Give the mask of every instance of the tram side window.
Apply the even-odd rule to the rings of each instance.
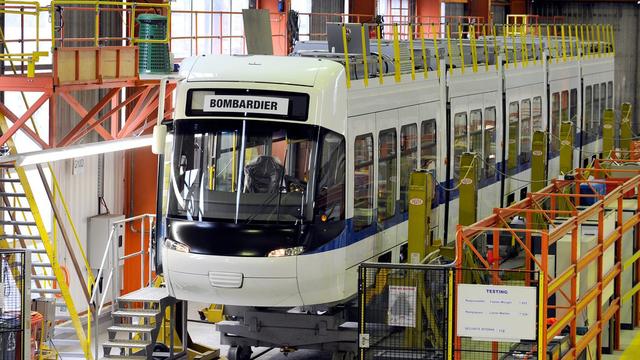
[[[345,211],[345,164],[346,160],[345,155],[345,141],[343,136],[331,131],[323,130],[320,155],[319,160],[320,165],[318,175],[315,205],[314,207],[317,215],[326,215],[326,220],[340,220],[344,219]]]
[[[354,154],[354,207],[353,226],[356,231],[371,225],[373,220],[373,202],[374,166],[373,138],[372,134],[366,134],[355,137]]]
[[[589,142],[593,139],[592,132],[593,131],[592,126],[592,86],[586,86],[585,91],[584,113],[584,117],[585,137],[587,142]]]
[[[400,190],[400,211],[404,213],[408,210],[408,201],[407,203],[410,175],[417,167],[417,153],[418,135],[417,124],[409,124],[401,127],[400,151],[401,153]]]
[[[533,98],[532,109],[532,125],[533,131],[546,131],[543,127],[542,112],[542,98],[538,96]]]
[[[483,158],[482,135],[482,110],[479,109],[470,111],[470,121],[469,125],[470,141],[470,147],[469,151],[476,153],[476,155],[482,159]],[[477,166],[478,174],[481,174],[484,167],[483,161],[477,161]]]
[[[560,93],[552,93],[552,106],[550,136],[550,149],[551,153],[556,154],[559,152],[559,147],[560,143],[559,138],[560,108]]]
[[[602,83],[600,86],[600,115],[601,113],[600,120],[601,118],[598,128],[598,137],[599,139],[602,135],[602,130],[601,128],[604,117],[604,112],[606,109],[606,83]]]
[[[421,125],[421,169],[432,170],[436,168],[437,146],[436,119],[430,119],[422,122]]]
[[[377,206],[378,216],[378,221],[382,221],[394,216],[395,212],[397,171],[397,137],[395,128],[380,131],[379,136],[378,180],[378,202]]]
[[[577,121],[577,89],[573,88],[575,89],[571,89],[570,96],[569,118],[573,125],[574,130],[575,132]]]
[[[484,155],[484,178],[491,178],[495,176],[496,166],[496,131],[495,127],[496,121],[496,107],[490,107],[485,109],[485,118],[483,126],[484,136],[483,157]]]
[[[569,91],[563,91],[561,94],[561,118],[562,122],[568,121],[570,120],[569,111]]]
[[[592,133],[592,140],[595,140],[599,138],[600,131],[599,126],[600,128],[600,103],[599,99],[600,87],[598,83],[593,86],[593,99],[592,122],[592,127],[591,125]]]
[[[509,131],[508,138],[508,160],[507,164],[509,170],[516,170],[518,163],[518,156],[519,152],[518,145],[518,140],[520,123],[519,114],[519,105],[517,101],[509,103],[509,118],[508,127]]]
[[[613,82],[611,81],[610,80],[607,84],[607,107],[613,109]]]
[[[467,112],[462,112],[454,115],[454,182],[457,183],[460,173],[459,175],[461,157],[464,152],[467,152],[468,146],[468,133]]]
[[[520,152],[520,163],[525,164],[529,162],[531,157],[531,100],[527,99],[521,101],[521,113]]]

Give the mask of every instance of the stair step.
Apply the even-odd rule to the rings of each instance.
[[[110,340],[104,343],[103,342],[103,347],[128,348],[143,348],[152,343],[150,341],[134,340],[127,340],[113,339],[115,340]]]
[[[142,360],[146,360],[147,358],[146,356],[134,355],[111,355],[107,354],[106,356],[105,354],[105,359],[131,359]]]
[[[74,345],[79,344],[79,340],[78,339],[66,338],[55,338],[55,336],[52,340],[56,346],[63,345]]]
[[[59,326],[55,326],[55,330],[54,330],[56,335],[63,333],[71,333],[75,334],[76,332],[75,328],[67,326],[63,326],[57,325]]]
[[[123,317],[151,317],[155,316],[161,312],[159,310],[149,309],[119,309],[115,311],[114,311],[112,315],[114,316]]]
[[[32,254],[46,254],[46,249],[28,249],[30,250]]]
[[[20,179],[16,178],[0,178],[0,182],[6,182],[15,183],[19,183],[20,181]]]
[[[32,266],[35,267],[51,267],[51,263],[49,262],[32,262]]]
[[[25,207],[10,207],[0,206],[0,211],[10,211],[27,212],[31,212],[31,208]]]
[[[115,332],[151,332],[155,327],[151,325],[141,325],[125,324],[122,324],[118,325],[109,326],[108,331]]]
[[[56,289],[38,288],[32,288],[31,291],[32,293],[47,294],[57,294],[61,293],[60,289]]]
[[[31,235],[13,234],[2,234],[4,235],[0,235],[0,239],[14,239],[33,240],[41,240],[41,237],[38,235]]]
[[[35,222],[31,221],[18,221],[4,220],[0,220],[0,225],[4,225],[15,226],[15,225],[22,226],[33,226],[37,225]]]
[[[86,357],[84,353],[80,352],[58,352],[59,357],[60,359],[75,358],[85,359]]]
[[[0,192],[0,197],[5,197],[3,196],[10,197],[26,197],[26,195],[25,193],[7,192]]]
[[[57,280],[56,276],[48,275],[32,275],[31,278],[32,280],[49,281],[55,281]]]

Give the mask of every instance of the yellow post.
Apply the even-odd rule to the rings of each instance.
[[[525,25],[521,25],[520,37],[521,43],[521,54],[523,61],[524,67],[528,67],[528,46],[527,42],[526,35]]]
[[[396,83],[401,81],[401,69],[400,56],[399,37],[398,24],[393,24],[393,37],[394,57],[395,79]]]
[[[453,73],[453,68],[452,55],[451,57],[452,52],[451,37],[450,24],[447,24],[446,30],[447,42],[448,51],[449,67],[449,71],[452,75]]]
[[[484,57],[485,71],[489,72],[488,71],[488,66],[489,68],[488,61],[489,63],[488,52],[487,38],[486,29],[487,24],[483,24],[483,43]]]
[[[94,30],[94,46],[97,47],[99,46],[99,40],[100,16],[100,12],[99,5],[97,2],[95,5],[95,9]]]
[[[348,49],[348,43],[346,33],[346,29],[345,24],[342,24],[342,33],[343,49],[345,61],[346,77],[346,82],[347,88],[350,88],[351,84],[350,73],[350,67]]]
[[[554,48],[555,60],[557,64],[559,62],[560,54],[559,55],[560,48],[558,43],[559,39],[559,37],[557,31],[557,26],[554,24],[553,28],[554,32]]]
[[[379,82],[381,86],[384,83],[383,66],[381,46],[381,27],[382,26],[378,25],[376,26],[376,30],[378,53],[378,64],[379,68],[378,70],[379,76]]]
[[[425,43],[424,36],[424,29],[423,24],[420,24],[419,37],[420,35],[421,43],[422,56],[423,68],[423,75],[426,80],[428,77],[428,72],[427,59]],[[437,52],[437,48],[433,48],[436,50]]]
[[[570,25],[568,25],[568,34],[569,40],[570,54],[570,58],[573,59],[574,59],[574,54],[573,49],[574,51],[572,32],[572,26]]]
[[[574,24],[574,29],[575,45],[576,57],[578,57],[580,56],[579,49],[580,49],[579,44],[578,27],[577,23],[575,26]]]
[[[551,51],[552,48],[550,40],[550,28],[548,24],[546,26],[546,44],[547,48],[549,51],[549,55],[553,56],[552,52]]]
[[[615,55],[615,31],[612,25],[610,25],[611,29],[611,41],[612,55]]]
[[[562,50],[562,58],[563,62],[566,62],[566,57],[567,59],[566,52],[565,33],[564,25],[565,24],[561,25],[561,32]]]
[[[496,26],[494,25],[492,25],[493,34],[494,56],[494,65],[497,72],[498,70],[498,59],[499,53],[497,41],[497,37]]]
[[[511,45],[513,49],[513,60],[514,68],[517,68],[518,64],[517,57],[517,47],[515,35],[516,28],[516,24],[512,24],[512,29],[510,33],[511,35]]]
[[[440,62],[438,46],[437,39],[437,33],[435,25],[433,22],[431,27],[435,53],[436,63],[437,75],[439,79],[441,76]]]
[[[475,27],[476,26],[472,25],[469,28],[470,37],[470,41],[472,56],[472,68],[474,73],[477,72],[478,68],[477,63],[477,52],[475,36]]]
[[[584,57],[588,57],[590,56],[589,35],[589,31],[588,26],[584,25],[581,25],[581,33],[586,35],[582,37],[582,45],[583,49]],[[586,38],[586,42],[585,44],[585,40]]]
[[[602,46],[601,37],[600,31],[601,25],[597,24],[599,25],[595,25],[596,35],[597,33],[598,49],[598,57],[601,57],[602,55],[603,50]]]
[[[366,41],[368,41],[368,35],[367,33],[365,37],[365,26],[363,23],[361,26],[361,33],[362,53],[363,57],[364,75],[363,80],[365,88],[366,87],[368,87],[369,74],[368,63],[368,57],[369,55],[366,50]]]
[[[509,67],[509,57],[508,52],[509,54],[507,43],[507,35],[508,27],[504,25],[503,26],[503,43],[505,59],[505,68],[508,69]]]
[[[464,50],[463,45],[462,39],[463,35],[462,28],[462,24],[458,23],[458,31],[459,49],[460,53],[461,69],[461,74],[464,74],[465,68]]]
[[[543,48],[542,37],[541,33],[541,29],[540,25],[537,25],[538,38],[539,48],[539,56],[541,60],[541,64],[543,61],[543,55],[544,57]]]
[[[413,37],[412,24],[408,24],[408,33],[410,50],[410,54],[411,74],[411,79],[415,81],[415,67],[414,50]]]

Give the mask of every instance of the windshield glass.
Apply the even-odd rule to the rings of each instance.
[[[217,120],[176,120],[170,186],[169,214],[191,220],[216,219],[242,223],[261,222],[281,222],[288,223],[311,219],[312,214],[304,208],[309,206],[308,200],[313,162],[311,161],[317,152],[318,127],[314,126],[276,122],[258,121]]]

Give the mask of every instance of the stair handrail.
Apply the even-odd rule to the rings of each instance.
[[[111,286],[112,302],[112,311],[115,309],[117,297],[119,296],[119,290],[115,284],[119,284],[118,273],[120,262],[137,256],[141,256],[141,268],[140,272],[141,280],[141,287],[145,286],[145,265],[144,256],[148,252],[150,256],[148,266],[148,276],[149,282],[151,282],[152,266],[151,242],[152,238],[152,224],[156,217],[156,214],[142,214],[139,215],[115,221],[112,224],[99,269],[95,279],[100,279],[105,272],[106,260],[110,254],[112,259],[106,284],[101,290],[102,294],[94,318],[94,326],[96,330],[100,327],[99,319],[103,309],[109,289]],[[118,255],[118,245],[114,240],[114,235],[118,226],[139,220],[141,224],[140,235],[140,249],[139,251],[121,256]],[[144,243],[145,237],[145,220],[149,221],[149,247],[145,249]],[[98,287],[94,286],[91,294],[90,301],[93,305],[96,300],[97,302]],[[94,331],[94,339],[95,353],[97,357],[99,339],[98,332]],[[122,247],[125,248],[126,236],[123,239]]]

